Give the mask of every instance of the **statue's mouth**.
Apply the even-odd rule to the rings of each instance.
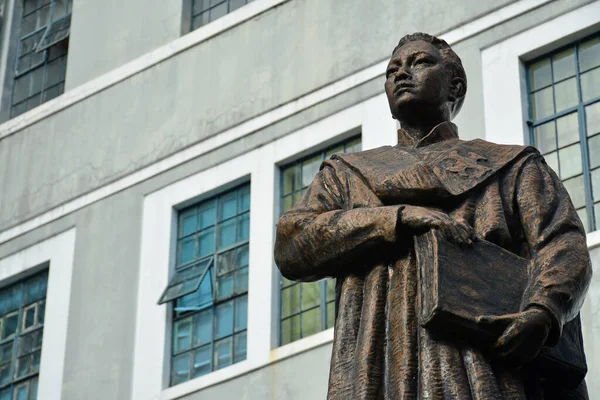
[[[414,89],[415,85],[410,83],[404,82],[403,82],[395,86],[394,93],[396,95],[397,95],[403,92],[410,91],[408,90]]]

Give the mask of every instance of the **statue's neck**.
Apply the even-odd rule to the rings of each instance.
[[[458,138],[457,127],[449,121],[444,121],[430,128],[425,128],[425,127],[418,128],[402,126],[398,131],[398,145],[406,147],[419,147],[424,146],[445,140]],[[425,129],[430,129],[427,131],[423,130]]]

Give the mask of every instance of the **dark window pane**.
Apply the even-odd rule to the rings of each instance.
[[[15,80],[13,96],[13,104],[17,104],[24,100],[29,96],[30,80],[30,75],[25,75],[20,77]]]
[[[4,385],[10,382],[11,378],[10,371],[11,365],[10,360],[9,362],[0,364],[0,385]],[[3,398],[0,394],[0,400]]]
[[[57,97],[63,93],[63,85],[59,84],[44,91],[42,98],[42,102],[50,101],[51,100]]]
[[[26,330],[30,328],[35,326],[36,320],[36,311],[37,305],[35,305],[32,307],[27,308],[24,312],[23,323],[23,330]]]
[[[553,96],[552,87],[548,87],[537,92],[531,95],[531,101],[533,116],[533,120],[539,120],[549,116],[553,114],[554,112]]]
[[[220,254],[217,259],[217,275],[220,276],[233,272],[237,267],[237,259],[238,249],[234,249],[227,252]]]
[[[193,11],[194,15],[195,15],[210,8],[210,0],[194,0],[193,5]]]
[[[33,373],[39,372],[40,368],[41,351],[37,351],[31,355],[31,363],[30,372]]]
[[[582,100],[587,101],[600,96],[600,68],[596,68],[581,75]]]
[[[225,220],[230,218],[236,215],[237,211],[237,192],[231,192],[221,197],[220,201],[219,214],[220,218],[219,221]]]
[[[4,318],[2,329],[2,340],[3,340],[12,336],[16,333],[18,326],[18,321],[19,313],[15,312],[7,315]]]
[[[552,80],[550,58],[546,58],[533,64],[529,67],[529,79],[532,92],[551,84]]]
[[[236,294],[240,294],[244,293],[248,291],[248,267],[244,267],[237,270],[234,274],[234,290]]]
[[[214,201],[202,204],[199,208],[199,228],[202,229],[206,228],[215,224],[216,220],[216,205]]]
[[[559,156],[560,170],[561,179],[567,179],[582,173],[583,169],[581,155],[581,147],[579,143],[572,145],[558,151]]]
[[[187,238],[180,241],[178,255],[179,253],[179,265],[183,265],[195,260],[196,256],[196,244],[195,238],[191,237],[192,238]]]
[[[193,346],[197,347],[211,342],[212,338],[213,316],[212,309],[208,309],[194,316],[194,335]]]
[[[245,213],[237,218],[237,242],[241,242],[245,241],[249,239],[250,217],[249,213]]]
[[[230,274],[224,276],[218,277],[217,282],[217,299],[219,300],[228,298],[232,296],[234,292],[234,275],[230,273]]]
[[[27,382],[23,384],[17,385],[14,390],[14,400],[27,400],[28,396],[28,387]]]
[[[34,32],[37,26],[37,13],[31,13],[22,19],[20,36],[25,36],[30,33]]]
[[[27,356],[19,358],[17,361],[16,377],[18,378],[28,374],[30,372],[31,362],[31,357],[32,356],[28,355]]]
[[[311,282],[309,283],[305,283],[301,284],[302,298],[302,309],[305,310],[310,309],[320,304],[320,286],[321,288],[320,282]]]
[[[51,7],[52,6],[48,5],[44,7],[43,7],[38,10],[38,19],[37,28],[41,28],[47,25],[50,21],[50,13]]]
[[[37,0],[24,0],[23,3],[23,13],[24,15],[28,14],[37,9]]]
[[[556,112],[559,112],[574,106],[578,104],[578,98],[576,78],[572,78],[554,85],[554,92],[556,108]]]
[[[211,372],[211,368],[212,350],[210,345],[201,348],[196,351],[194,356],[193,375],[194,378],[204,375]]]
[[[542,154],[545,154],[555,150],[557,146],[556,141],[556,134],[555,121],[552,121],[534,128],[535,144]]]
[[[321,314],[320,308],[316,308],[302,313],[302,337],[306,337],[314,334],[322,330],[321,327],[321,319],[320,312]]]
[[[572,47],[553,56],[553,66],[554,82],[560,81],[564,79],[575,75],[576,70],[575,65],[575,61],[574,50]]]
[[[231,335],[233,332],[233,325],[234,321],[233,314],[233,301],[229,301],[229,302],[216,306],[216,327],[215,338],[221,338],[225,336]]]
[[[205,11],[192,19],[192,30],[194,30],[200,28],[200,27],[209,23],[209,11]]]
[[[209,12],[210,14],[210,20],[211,22],[216,20],[217,19],[222,17],[227,14],[228,10],[227,2],[223,2],[218,5],[211,8]]]
[[[179,226],[179,233],[180,237],[182,236],[186,236],[193,233],[197,231],[197,211],[194,207],[193,209],[187,211],[181,214],[180,213]]]
[[[250,186],[246,186],[239,190],[238,205],[238,213],[243,213],[241,212],[249,211],[250,207]]]
[[[247,244],[243,246],[242,246],[237,249],[237,266],[239,267],[248,266],[249,262],[249,245]]]
[[[248,303],[247,296],[236,298],[235,303],[235,315],[234,328],[236,332],[242,331],[247,329],[247,325]]]
[[[245,5],[246,4],[246,0],[230,0],[229,3],[229,12],[233,11]]]
[[[27,304],[41,299],[46,296],[47,284],[47,280],[48,276],[46,272],[37,276],[27,281],[24,286],[24,295],[25,293],[24,303]]]
[[[215,251],[215,232],[213,227],[202,232],[198,236],[198,257],[201,258],[205,257],[211,254]]]
[[[560,118],[556,119],[556,127],[558,138],[558,147],[563,147],[569,144],[575,143],[579,141],[579,129],[578,116],[577,112],[575,112]]]
[[[600,66],[600,37],[596,37],[583,43],[579,46],[579,56],[580,70],[585,71],[594,67]]]
[[[218,250],[223,249],[235,244],[236,240],[236,219],[231,219],[227,221],[222,223],[218,227]]]
[[[176,385],[183,382],[189,380],[190,358],[190,353],[185,353],[175,357],[173,359],[171,374],[171,385]]]
[[[242,361],[246,359],[247,349],[247,332],[242,332],[234,336],[233,351],[234,352],[233,357],[233,362],[236,363]]]

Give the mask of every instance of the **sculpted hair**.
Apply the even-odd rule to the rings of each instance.
[[[430,43],[439,50],[445,65],[451,76],[451,78],[458,77],[464,81],[466,94],[467,78],[461,60],[446,41],[425,33],[418,32],[416,33],[408,34],[402,38],[394,49],[392,53],[393,54],[401,47],[410,42],[417,41],[424,41]],[[456,99],[452,104],[451,111],[452,118],[457,115],[461,108],[464,101],[464,95]]]

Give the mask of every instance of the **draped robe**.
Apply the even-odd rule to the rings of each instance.
[[[529,260],[527,285],[521,303],[522,310],[533,305],[541,307],[551,316],[552,325],[546,346],[558,342],[563,324],[577,317],[592,274],[584,230],[563,184],[533,147],[499,145],[481,140],[463,141],[458,139],[455,126],[448,122],[436,126],[429,135],[414,144],[400,132],[400,144],[352,154],[337,155],[325,162],[298,204],[282,216],[278,223],[275,250],[276,263],[286,278],[301,281],[312,281],[330,277],[336,278],[336,321],[328,391],[328,400],[365,399],[513,399],[587,398],[584,383],[575,391],[551,389],[531,370],[509,368],[467,344],[435,338],[418,324],[419,286],[412,235],[401,225],[402,210],[407,204],[435,208],[473,227],[475,234]]]

